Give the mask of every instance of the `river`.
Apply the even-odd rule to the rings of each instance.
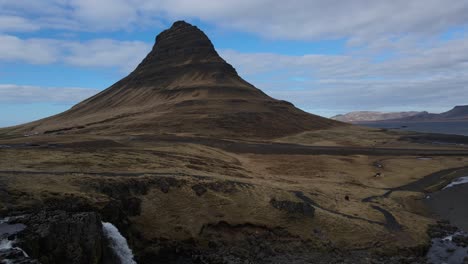
[[[426,202],[429,207],[439,218],[448,220],[450,224],[460,229],[445,236],[432,239],[432,245],[428,252],[427,256],[429,263],[437,264],[441,263],[454,264],[468,263],[468,188],[468,176],[457,178],[440,191],[432,193],[427,197]]]
[[[461,135],[468,136],[468,122],[462,122],[457,122],[380,122],[364,123],[360,123],[359,125],[371,127],[375,128],[394,129],[419,132],[434,133],[448,134]]]

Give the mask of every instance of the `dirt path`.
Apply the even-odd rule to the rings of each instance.
[[[405,185],[394,188],[388,189],[388,191],[381,195],[372,196],[362,199],[362,202],[367,203],[372,203],[376,199],[383,198],[387,198],[392,192],[397,191],[406,191],[425,192],[429,192],[430,187],[434,188],[432,191],[438,190],[444,186],[457,177],[464,176],[468,175],[468,166],[464,167],[448,169],[436,172],[426,176],[418,180]],[[371,205],[372,208],[380,212],[385,216],[386,222],[385,226],[390,230],[396,231],[401,230],[401,226],[393,215],[388,211],[380,207],[375,205]],[[466,220],[468,216],[461,216],[455,215],[453,218],[457,220],[459,219]],[[440,209],[436,212],[440,213],[444,210]],[[446,206],[446,200],[445,198],[443,205]],[[443,208],[443,206],[438,207],[434,206],[433,207],[439,208]],[[457,199],[460,201],[462,199]]]

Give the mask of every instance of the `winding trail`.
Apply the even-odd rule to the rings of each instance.
[[[428,175],[416,181],[394,188],[387,189],[387,192],[381,195],[371,196],[360,200],[365,203],[372,203],[374,199],[384,198],[388,198],[391,193],[395,191],[407,191],[422,192],[426,193],[429,192],[428,188],[436,186],[442,183],[447,183],[459,176],[468,175],[468,166],[463,167],[442,170]],[[375,205],[371,205],[372,208],[380,212],[385,216],[386,222],[385,226],[390,230],[395,231],[401,230],[402,226],[398,222],[394,216],[388,211],[379,206]]]
[[[388,198],[391,193],[395,191],[405,191],[422,192],[426,193],[438,190],[438,186],[445,184],[444,183],[448,184],[450,182],[454,179],[461,176],[468,175],[468,166],[463,166],[465,167],[460,167],[442,170],[428,175],[420,179],[398,187],[385,189],[383,189],[388,191],[383,194],[367,197],[361,200],[363,202],[371,202],[376,199],[381,198]],[[435,186],[435,190],[430,190],[428,189]]]
[[[375,199],[384,198],[388,198],[391,193],[395,191],[403,191],[428,192],[428,188],[439,185],[442,183],[447,183],[456,178],[464,175],[468,175],[468,166],[461,167],[442,170],[428,175],[416,181],[397,187],[388,189],[384,194],[367,197],[360,201],[364,203],[372,203]],[[295,190],[294,194],[300,199],[312,206],[319,208],[328,212],[342,216],[346,218],[360,220],[370,223],[384,226],[391,231],[399,231],[402,229],[402,225],[397,220],[389,211],[377,205],[373,204],[370,207],[382,213],[385,218],[385,223],[345,214],[322,207],[316,203],[302,192]]]
[[[373,224],[382,225],[380,226],[385,226],[388,228],[385,223],[380,222],[371,220],[368,219],[355,216],[346,214],[336,211],[326,208],[321,206],[315,202],[310,198],[300,191],[295,191],[291,192],[294,193],[296,197],[300,199],[306,203],[312,206],[328,212],[334,214],[339,215],[346,218],[355,220],[359,220],[367,222]]]

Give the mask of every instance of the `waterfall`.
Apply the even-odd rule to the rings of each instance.
[[[30,256],[22,249],[14,246],[15,241],[12,241],[7,239],[3,239],[1,240],[0,241],[0,251],[12,250],[16,250],[21,252],[25,258]]]
[[[24,257],[29,257],[27,253],[22,249],[18,247],[15,246],[16,242],[16,240],[10,240],[6,237],[8,237],[24,230],[27,227],[23,224],[9,224],[9,221],[13,219],[21,218],[21,216],[16,216],[18,217],[8,217],[1,219],[0,220],[0,252],[5,251],[18,251],[22,253]],[[4,262],[8,263],[11,262],[7,258]]]
[[[117,228],[111,223],[102,222],[104,235],[108,238],[111,247],[120,260],[122,264],[137,264],[133,259],[133,255],[131,250],[128,245],[127,240],[122,236]]]

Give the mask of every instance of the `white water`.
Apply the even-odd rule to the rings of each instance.
[[[0,239],[0,250],[4,250],[13,248],[13,244],[12,241],[6,239],[2,239],[1,241]]]
[[[456,179],[452,182],[443,188],[444,189],[445,189],[458,185],[463,184],[467,184],[468,182],[468,176],[464,176],[466,177],[461,177]]]
[[[457,232],[444,238],[441,239],[444,241],[452,241],[453,237],[459,235],[463,235],[463,232],[459,232],[461,231]]]
[[[23,230],[26,226],[22,224],[8,224],[8,223],[11,219],[15,219],[23,216],[19,216],[17,217],[11,217],[13,218],[8,217],[1,219],[0,220],[0,251],[11,250],[16,250],[21,251],[24,256],[25,257],[29,257],[27,253],[22,249],[13,245],[17,242],[14,240],[9,240],[5,237],[15,234]],[[4,261],[0,263],[9,263],[12,261],[8,260],[4,260]]]
[[[0,241],[0,251],[5,250],[14,249],[22,252],[24,256],[25,257],[29,257],[27,253],[22,249],[18,247],[14,247],[14,245],[15,241],[12,241],[7,239],[3,239],[1,240]]]
[[[128,245],[126,239],[120,233],[116,227],[110,223],[103,222],[103,231],[105,236],[109,239],[110,245],[114,252],[119,258],[122,264],[136,264],[136,262],[134,261],[132,252]]]
[[[468,234],[462,232],[457,232],[453,234],[442,238],[433,238],[432,241],[431,246],[428,251],[426,256],[428,260],[428,263],[435,264],[442,264],[440,263],[449,264],[454,264],[463,263],[464,258],[468,256],[468,253],[465,247],[460,246],[453,242],[453,237],[460,235],[465,236]]]

